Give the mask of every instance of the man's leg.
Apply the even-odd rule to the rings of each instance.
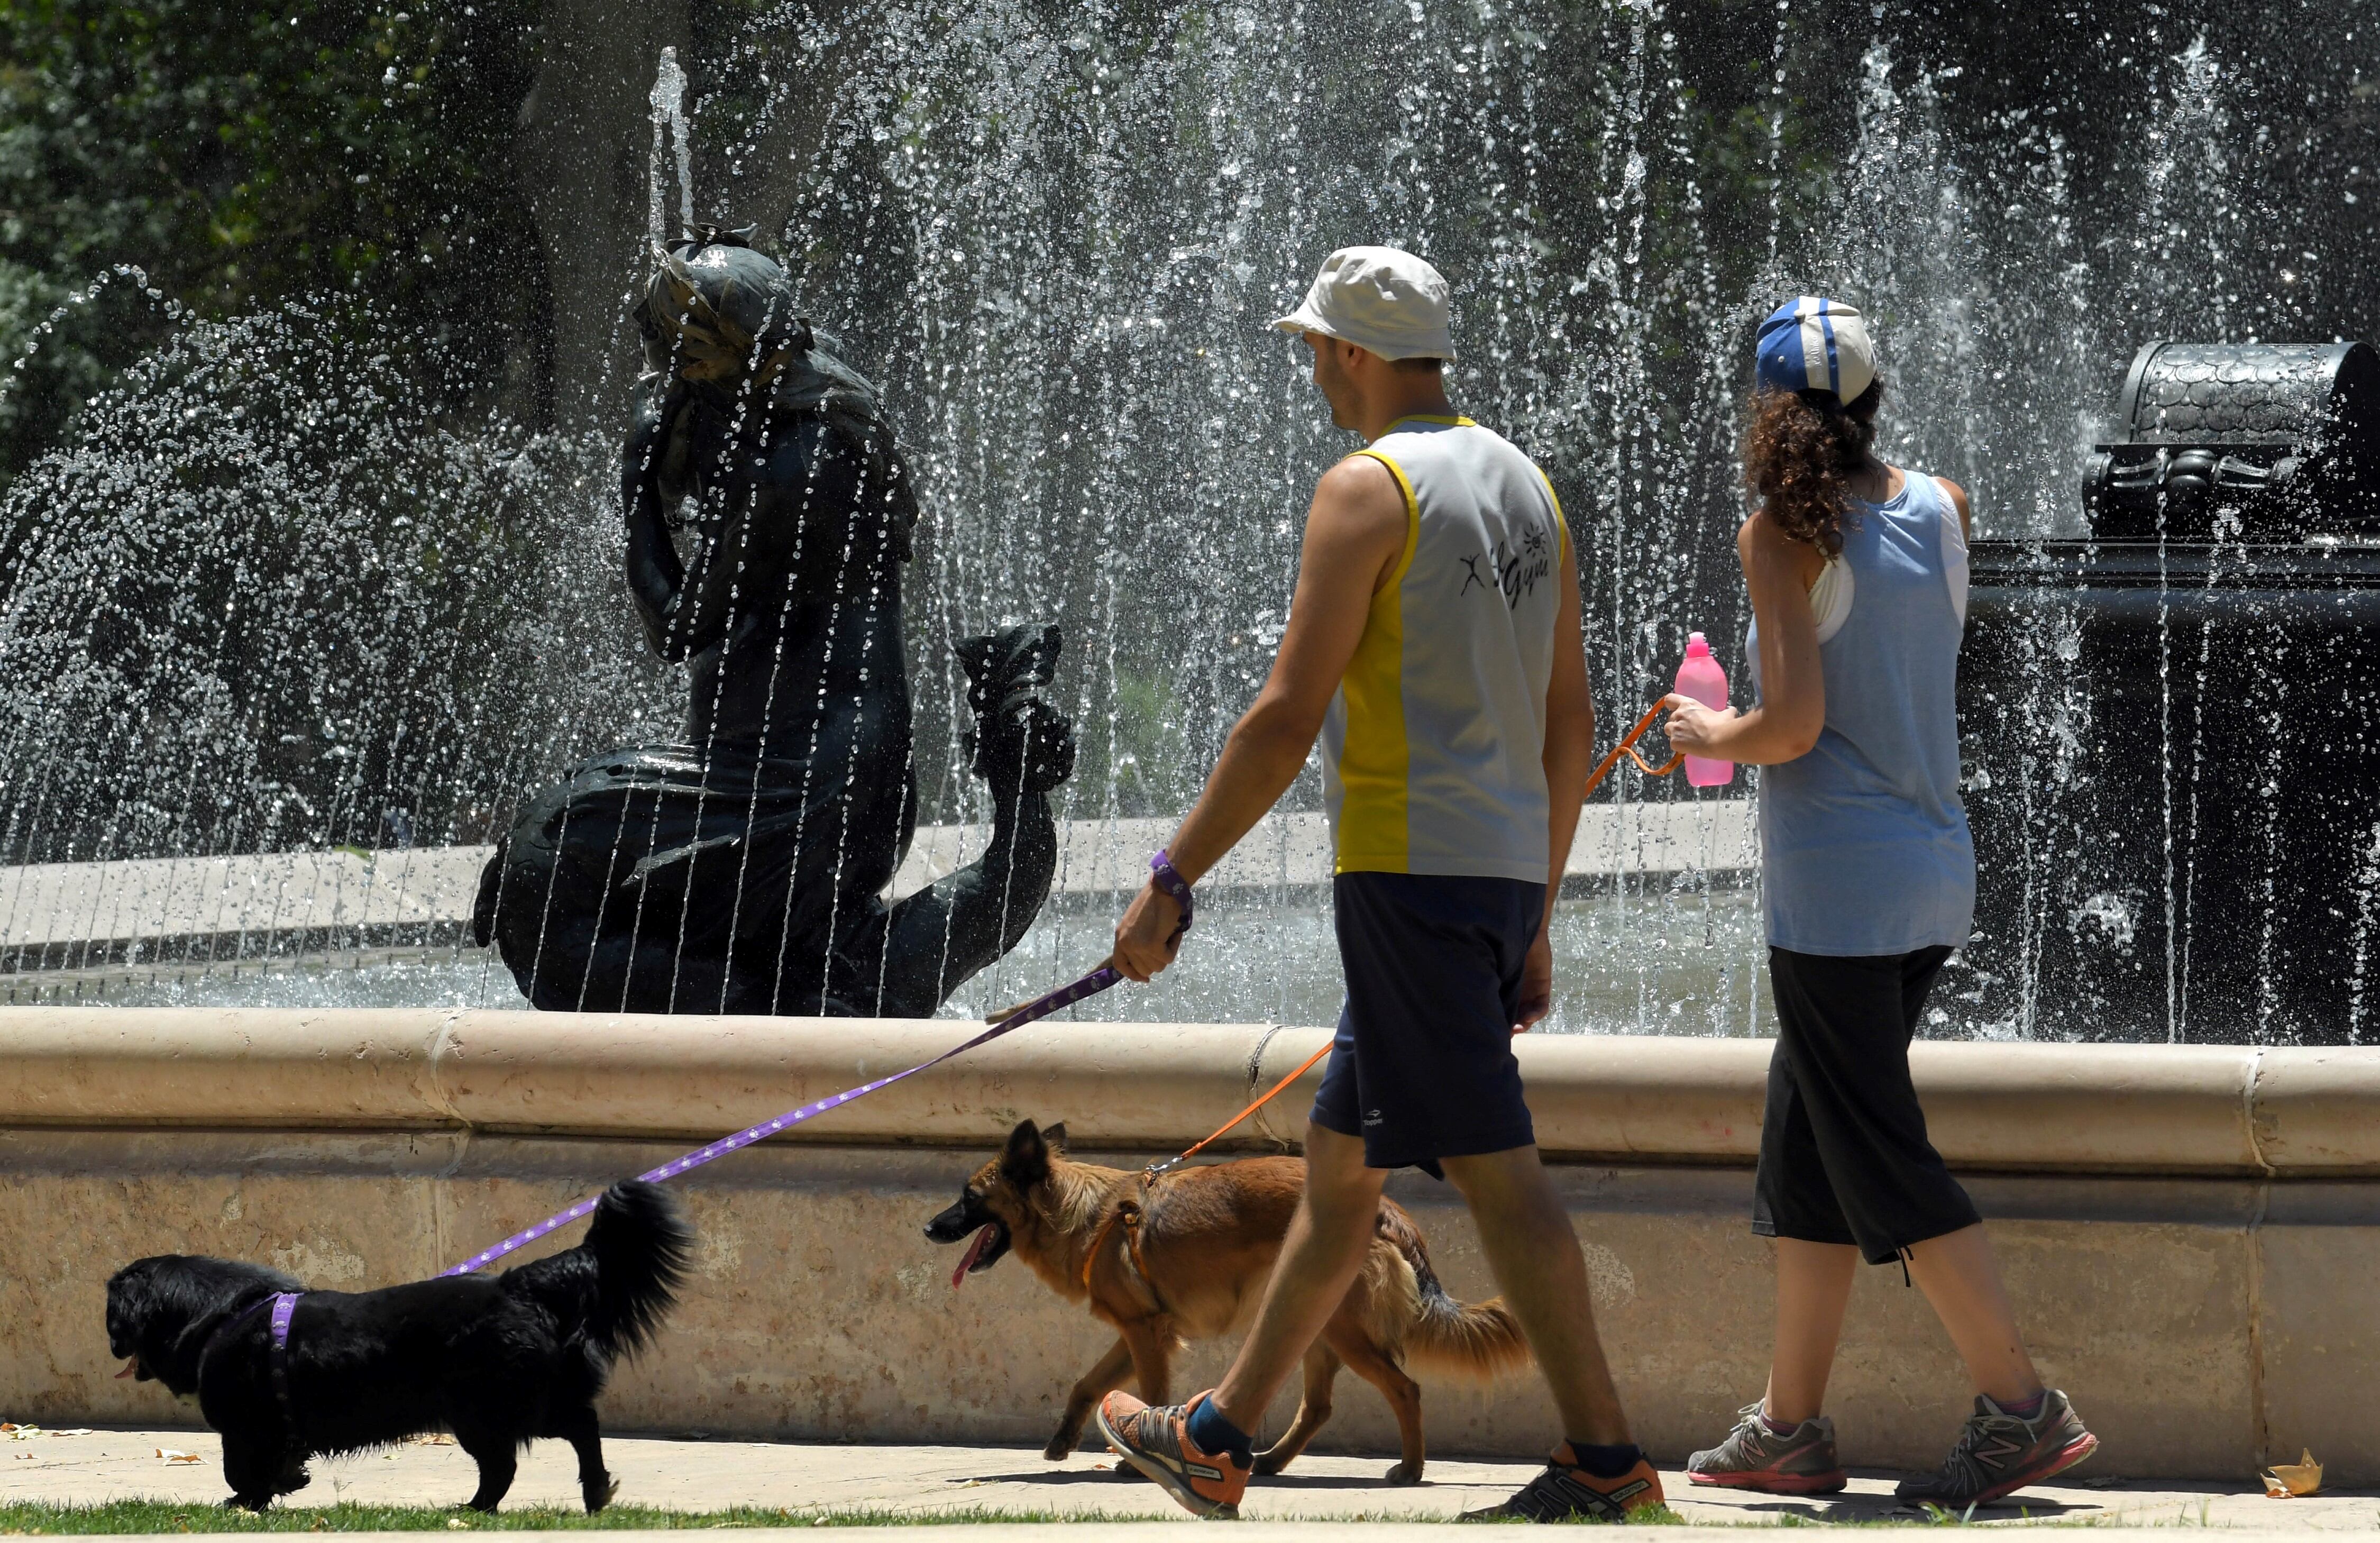
[[[1366,1168],[1362,1140],[1309,1123],[1305,1136],[1306,1187],[1291,1222],[1255,1323],[1212,1399],[1218,1414],[1241,1429],[1253,1434],[1269,1404],[1346,1295],[1373,1239],[1386,1171]]]
[[[1097,1413],[1099,1431],[1120,1456],[1199,1515],[1232,1517],[1254,1465],[1253,1434],[1266,1408],[1343,1300],[1375,1235],[1384,1171],[1366,1168],[1363,1140],[1310,1122],[1306,1135],[1306,1182],[1250,1332],[1220,1388],[1183,1406],[1150,1406],[1122,1392],[1109,1393]]]
[[[1441,1165],[1470,1206],[1488,1263],[1502,1296],[1522,1326],[1562,1417],[1564,1434],[1572,1442],[1617,1447],[1633,1441],[1593,1323],[1588,1272],[1570,1217],[1544,1170],[1535,1146],[1489,1154],[1444,1158]]]
[[[1506,1303],[1524,1330],[1558,1406],[1566,1438],[1537,1477],[1498,1506],[1463,1513],[1463,1520],[1619,1522],[1664,1500],[1659,1476],[1632,1440],[1593,1321],[1589,1279],[1577,1236],[1532,1144],[1491,1153],[1439,1159],[1472,1210],[1486,1256]]]

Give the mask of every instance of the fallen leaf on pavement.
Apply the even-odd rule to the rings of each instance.
[[[155,1455],[170,1464],[179,1464],[197,1463],[204,1461],[200,1453],[162,1447],[155,1449]]]
[[[2322,1476],[2322,1465],[2313,1458],[2310,1450],[2301,1449],[2301,1462],[2297,1464],[2277,1464],[2264,1473],[2267,1497],[2280,1499],[2310,1496],[2319,1491]]]

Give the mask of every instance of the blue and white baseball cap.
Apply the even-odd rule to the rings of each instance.
[[[1820,297],[1798,297],[1777,309],[1761,324],[1756,344],[1755,378],[1759,387],[1792,392],[1827,390],[1847,404],[1861,395],[1876,378],[1873,344],[1860,312],[1845,303]]]

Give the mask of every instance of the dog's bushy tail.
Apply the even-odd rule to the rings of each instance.
[[[612,1186],[599,1198],[587,1236],[577,1247],[506,1272],[506,1287],[545,1304],[605,1364],[644,1348],[653,1338],[686,1277],[696,1237],[674,1201],[660,1186],[642,1181],[625,1181]]]
[[[641,1181],[625,1181],[611,1187],[600,1199],[584,1246],[593,1257],[597,1270],[596,1298],[586,1327],[590,1339],[612,1356],[636,1353],[649,1344],[665,1314],[676,1305],[676,1291],[686,1279],[696,1236],[674,1200],[658,1185]]]
[[[1487,1379],[1526,1367],[1533,1357],[1517,1321],[1499,1297],[1470,1305],[1452,1299],[1436,1275],[1418,1228],[1400,1207],[1386,1205],[1379,1222],[1380,1231],[1412,1268],[1417,1289],[1416,1316],[1404,1331],[1402,1348],[1406,1361],[1445,1373]]]

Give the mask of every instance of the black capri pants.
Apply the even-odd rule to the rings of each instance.
[[[1760,1235],[1857,1246],[1871,1264],[1891,1263],[1912,1245],[1977,1223],[1980,1216],[1931,1143],[1909,1070],[1908,1051],[1931,986],[1951,950],[1937,946],[1895,955],[1836,957],[1770,948],[1770,976],[1781,1030],[1769,1069],[1752,1228]]]

